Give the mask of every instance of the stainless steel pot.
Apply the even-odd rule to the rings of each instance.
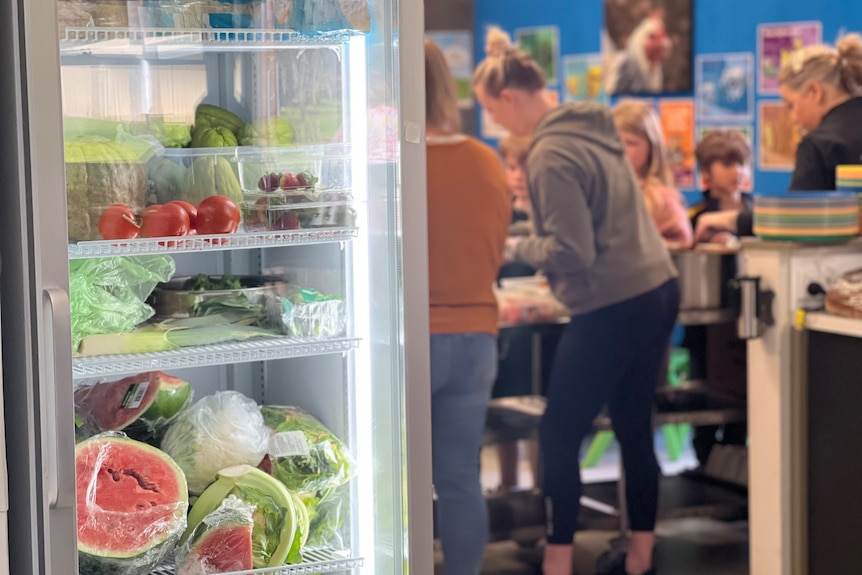
[[[735,276],[736,253],[730,250],[720,251],[706,251],[695,249],[696,250],[672,251],[671,255],[678,272],[680,289],[680,310],[694,310],[717,309],[721,308],[723,303],[723,295],[726,291],[728,281]]]

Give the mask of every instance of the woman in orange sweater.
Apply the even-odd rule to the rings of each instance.
[[[494,151],[477,140],[460,134],[460,119],[454,82],[440,48],[427,39],[425,45],[428,223],[430,293],[433,480],[438,499],[438,524],[447,575],[478,575],[488,535],[488,516],[480,485],[479,454],[488,405],[497,370],[497,305],[493,288],[500,267],[511,216],[511,205],[503,169]]]

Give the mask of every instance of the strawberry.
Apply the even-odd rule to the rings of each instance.
[[[286,173],[281,176],[279,187],[286,190],[301,187],[300,182],[296,176],[290,173]]]
[[[273,229],[280,230],[291,230],[300,229],[301,225],[298,216],[292,212],[285,212],[279,219],[274,222]]]

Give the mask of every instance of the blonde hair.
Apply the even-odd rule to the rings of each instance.
[[[667,151],[657,117],[651,105],[644,102],[633,100],[623,100],[613,108],[612,113],[618,132],[626,132],[644,139],[647,143],[649,148],[646,164],[646,174],[637,174],[644,177],[643,192],[647,206],[652,210],[660,207],[664,204],[662,191],[663,187],[675,187]]]
[[[499,146],[499,154],[504,161],[508,157],[513,156],[519,165],[525,166],[532,138],[521,136],[522,137],[510,136],[501,140]]]
[[[835,48],[825,45],[810,46],[797,50],[783,63],[778,76],[779,84],[795,91],[801,90],[808,82],[815,81],[831,85],[852,96],[862,96],[862,37],[857,34],[848,34],[839,39]]]
[[[448,134],[456,133],[461,130],[461,114],[458,106],[457,89],[448,64],[441,50],[437,44],[426,38],[424,42],[425,54],[426,126],[432,126],[439,129]]]
[[[472,83],[474,87],[480,87],[489,97],[498,98],[502,90],[506,88],[514,88],[534,93],[545,88],[546,82],[545,75],[541,68],[530,55],[518,49],[512,42],[508,34],[498,27],[489,27],[486,38],[486,49],[487,57],[479,65],[473,74]]]

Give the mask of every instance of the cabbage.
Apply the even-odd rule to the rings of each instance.
[[[257,466],[267,452],[269,434],[257,405],[254,401],[235,391],[223,391],[204,398],[180,414],[165,434],[161,448],[171,456],[186,474],[190,493],[199,495],[216,480],[217,472],[225,468],[243,464]]]

